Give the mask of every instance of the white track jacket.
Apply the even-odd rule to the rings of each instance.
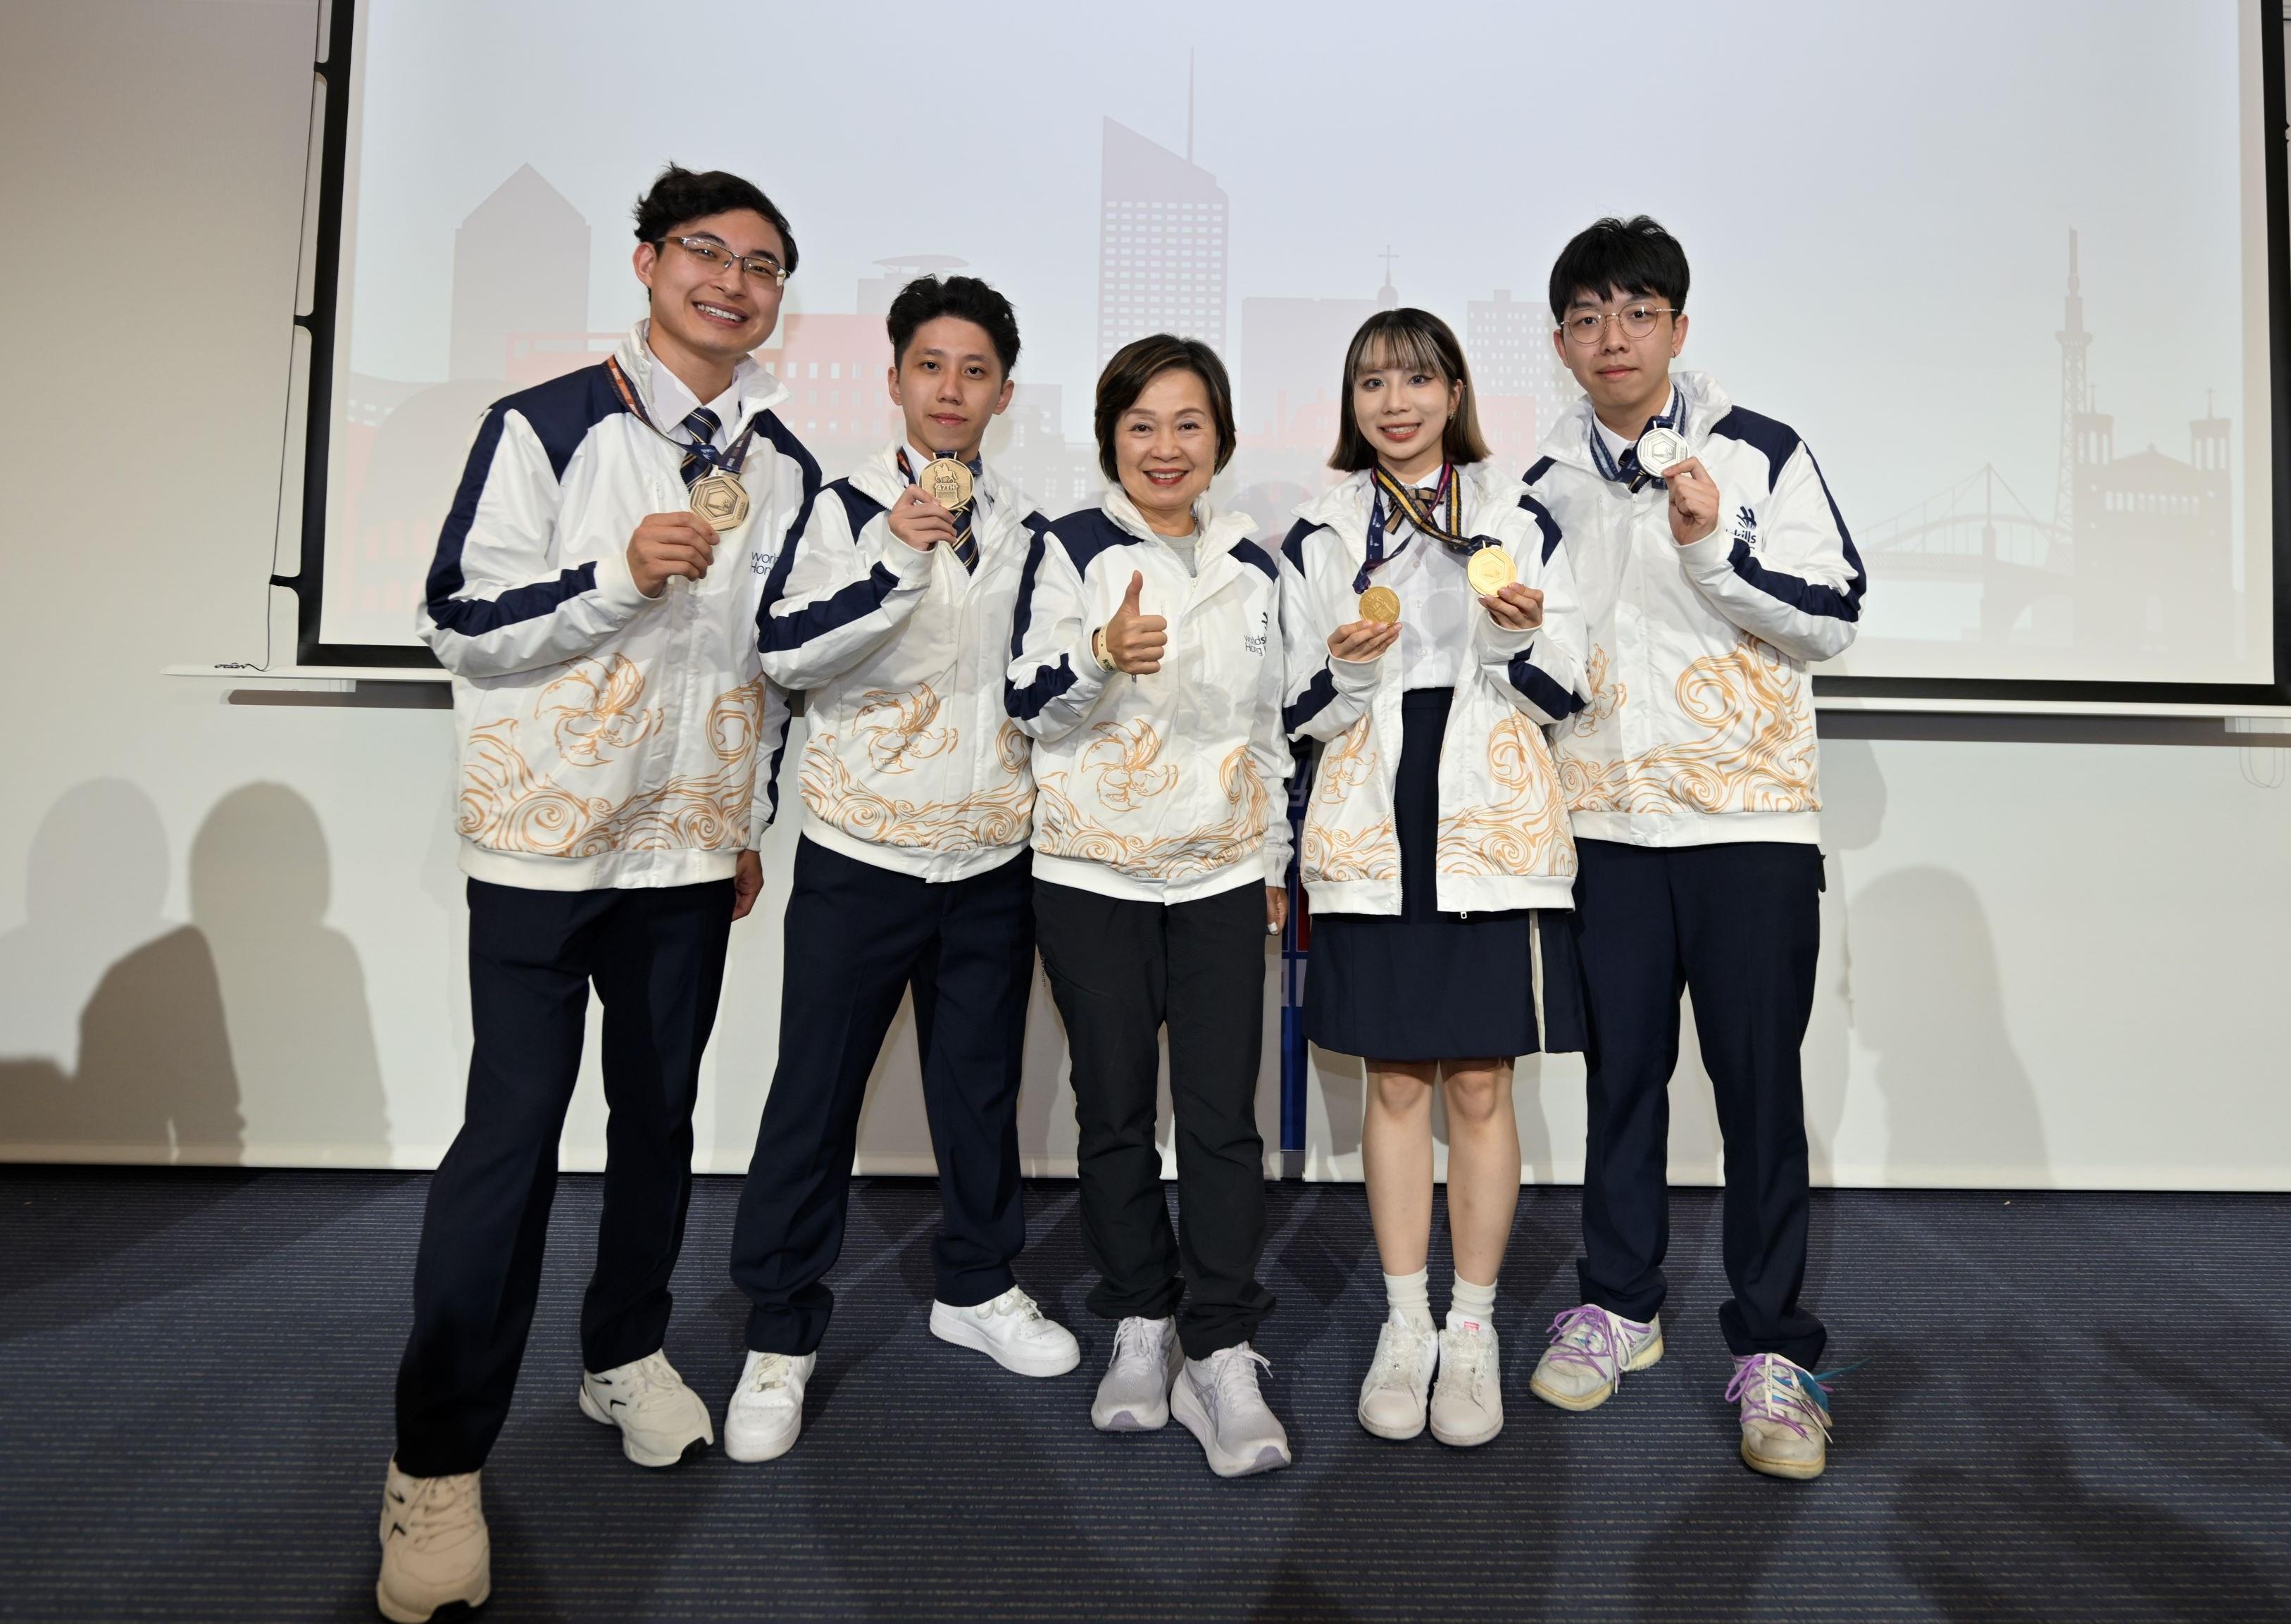
[[[1673,374],[1679,429],[1718,488],[1721,517],[1714,535],[1684,548],[1670,535],[1666,487],[1652,480],[1637,493],[1603,475],[1590,443],[1596,429],[1587,400],[1557,422],[1524,483],[1558,520],[1588,620],[1588,705],[1556,733],[1561,777],[1577,837],[1661,848],[1747,840],[1818,841],[1817,744],[1805,664],[1836,655],[1852,643],[1866,584],[1864,569],[1809,449],[1788,426],[1735,406],[1706,374]]]
[[[825,487],[800,538],[784,552],[767,589],[762,634],[764,671],[784,689],[807,691],[809,735],[799,771],[807,837],[843,855],[931,881],[958,880],[998,866],[1025,848],[1034,800],[1030,741],[1005,712],[1003,688],[1014,612],[1030,546],[1048,525],[1022,492],[986,466],[978,482],[983,514],[974,530],[979,562],[974,574],[945,544],[920,553],[890,533],[887,512],[905,488],[892,447]]]
[[[452,674],[462,774],[457,822],[462,871],[487,882],[543,889],[664,887],[729,878],[738,851],[758,842],[772,815],[771,779],[786,731],[787,704],[765,681],[757,653],[759,605],[778,551],[820,489],[818,466],[770,409],[787,396],[776,381],[744,362],[736,379],[740,414],[728,434],[761,417],[741,473],[752,503],[744,524],[721,535],[705,580],[671,579],[655,600],[638,593],[624,559],[627,543],[641,518],[688,506],[678,449],[626,410],[602,366],[588,366],[498,401],[483,417],[430,570],[417,630]],[[650,410],[655,361],[641,321],[619,344],[617,360]]]
[[[1463,534],[1496,538],[1513,559],[1521,583],[1544,592],[1544,623],[1531,631],[1508,631],[1475,603],[1469,648],[1443,737],[1439,772],[1437,908],[1451,912],[1571,907],[1576,856],[1545,729],[1580,709],[1584,643],[1580,606],[1559,527],[1519,481],[1483,462],[1459,467]],[[1403,738],[1401,663],[1397,646],[1372,662],[1338,662],[1327,652],[1330,634],[1359,617],[1355,577],[1364,559],[1374,490],[1371,474],[1358,471],[1298,509],[1298,521],[1283,544],[1290,655],[1284,721],[1291,736],[1322,743],[1306,805],[1300,868],[1314,912],[1396,915],[1403,907],[1394,795]],[[1410,546],[1442,545],[1419,535]]]
[[[1199,575],[1153,534],[1128,496],[1115,486],[1094,507],[1057,520],[1033,540],[1019,595],[1005,696],[1009,717],[1034,740],[1036,878],[1116,897],[1177,904],[1247,884],[1283,885],[1290,851],[1285,784],[1293,765],[1279,720],[1283,684],[1279,567],[1272,555],[1248,537],[1249,518],[1196,505]],[[1141,610],[1167,618],[1169,643],[1160,672],[1137,677],[1101,669],[1091,639],[1121,605],[1134,573],[1143,575]]]

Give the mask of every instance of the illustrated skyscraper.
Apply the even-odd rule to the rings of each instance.
[[[507,375],[510,336],[514,334],[580,334],[587,327],[591,228],[577,209],[529,165],[521,166],[464,219],[455,234],[448,375],[455,379],[502,379]]]
[[[1169,331],[1223,349],[1227,292],[1228,199],[1215,177],[1192,162],[1109,118],[1104,124],[1101,193],[1097,355],[1100,365],[1124,343],[1152,332]]]

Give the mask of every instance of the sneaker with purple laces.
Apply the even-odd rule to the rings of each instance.
[[[1550,1326],[1551,1341],[1539,1360],[1530,1383],[1531,1392],[1545,1402],[1575,1412],[1596,1408],[1614,1394],[1622,1374],[1646,1369],[1661,1360],[1664,1347],[1659,1313],[1647,1323],[1632,1323],[1596,1305],[1585,1304],[1557,1315]]]
[[[1778,1354],[1764,1353],[1735,1359],[1735,1372],[1724,1396],[1740,1404],[1740,1458],[1754,1471],[1787,1479],[1809,1480],[1823,1474],[1831,1422],[1828,1400],[1829,1387],[1814,1374]]]

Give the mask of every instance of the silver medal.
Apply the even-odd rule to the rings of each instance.
[[[1668,428],[1655,426],[1647,430],[1636,441],[1636,451],[1638,466],[1647,475],[1659,478],[1665,477],[1673,469],[1691,457],[1690,448],[1682,435]]]

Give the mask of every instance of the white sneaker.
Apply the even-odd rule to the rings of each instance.
[[[1474,1319],[1455,1322],[1439,1333],[1439,1373],[1429,1407],[1430,1429],[1437,1441],[1454,1447],[1472,1447],[1490,1441],[1503,1429],[1498,1335],[1492,1328]]]
[[[1174,1318],[1149,1319],[1133,1316],[1121,1319],[1117,1325],[1108,1368],[1098,1387],[1091,1411],[1092,1424],[1100,1431],[1119,1432],[1161,1430],[1170,1417],[1169,1395],[1184,1356],[1178,1339]]]
[[[649,1468],[676,1466],[691,1448],[714,1443],[712,1421],[703,1400],[686,1385],[663,1352],[656,1351],[644,1358],[599,1373],[583,1372],[579,1395],[580,1408],[591,1419],[621,1428],[624,1455],[632,1462]]]
[[[374,1593],[379,1612],[394,1624],[424,1624],[438,1608],[457,1603],[471,1608],[484,1604],[490,1596],[490,1538],[482,1510],[478,1472],[417,1479],[400,1471],[393,1458],[388,1468],[380,1528],[382,1563]]]
[[[1410,1440],[1422,1432],[1426,1425],[1427,1396],[1442,1345],[1435,1332],[1420,1332],[1396,1318],[1387,1318],[1381,1328],[1374,1357],[1361,1390],[1356,1417],[1365,1430],[1377,1436],[1395,1440]]]
[[[1725,1393],[1729,1402],[1740,1401],[1740,1459],[1755,1471],[1783,1478],[1806,1480],[1821,1476],[1826,1467],[1826,1448],[1831,1423],[1825,1387],[1813,1374],[1781,1355],[1767,1353],[1736,1359],[1736,1371]]]
[[[1650,1368],[1663,1357],[1664,1347],[1659,1313],[1646,1324],[1628,1321],[1595,1305],[1585,1304],[1559,1314],[1551,1324],[1552,1342],[1544,1352],[1531,1381],[1531,1392],[1545,1402],[1566,1410],[1584,1412],[1603,1403],[1616,1392],[1621,1374]]]
[[[1186,1360],[1170,1389],[1170,1411],[1201,1442],[1211,1470],[1221,1477],[1242,1476],[1284,1467],[1292,1462],[1285,1430],[1268,1408],[1258,1388],[1255,1368],[1270,1363],[1244,1343],[1219,1350],[1203,1361]]]
[[[941,1340],[986,1354],[1009,1371],[1029,1377],[1056,1377],[1073,1370],[1080,1362],[1080,1346],[1071,1331],[1043,1315],[1036,1301],[1015,1285],[987,1303],[960,1307],[934,1300],[929,1319],[931,1333]]]
[[[772,1459],[788,1451],[800,1434],[804,1390],[816,1365],[816,1353],[799,1356],[751,1350],[727,1409],[724,1448],[730,1459],[752,1463]]]

